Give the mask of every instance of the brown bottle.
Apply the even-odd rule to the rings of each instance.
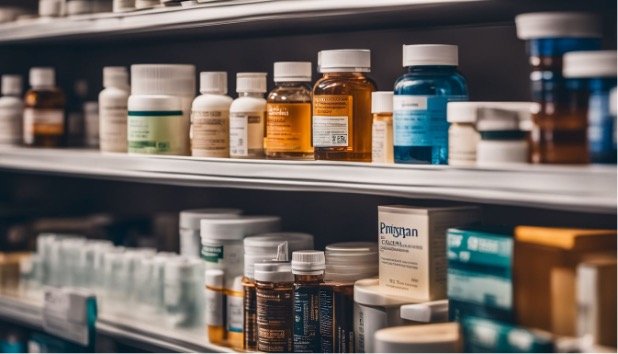
[[[321,51],[318,55],[319,71],[325,75],[315,85],[313,91],[313,119],[312,124],[313,144],[315,151],[315,159],[320,160],[357,161],[371,162],[372,150],[372,128],[371,93],[377,89],[375,83],[364,74],[370,71],[370,51],[366,50],[348,49],[350,50],[331,50]]]
[[[53,68],[32,68],[30,71],[30,84],[32,88],[26,93],[24,100],[24,119],[23,123],[24,145],[36,147],[59,147],[64,145],[65,133],[65,97],[62,91],[55,86],[55,72]]]

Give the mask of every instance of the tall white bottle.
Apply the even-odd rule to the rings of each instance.
[[[0,114],[0,145],[16,145],[20,143],[22,138],[22,124],[24,105],[22,98],[22,77],[18,75],[3,75],[1,79]]]
[[[237,73],[237,92],[240,96],[234,100],[230,108],[230,157],[235,158],[264,158],[264,146],[266,103],[264,96],[266,92],[266,73]]]
[[[106,152],[127,152],[127,134],[128,98],[130,94],[128,69],[124,67],[105,67],[103,70],[103,81],[104,89],[99,95],[99,124],[100,150]]]

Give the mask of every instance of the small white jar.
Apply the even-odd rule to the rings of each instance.
[[[480,136],[476,128],[477,112],[478,107],[483,102],[449,102],[447,105],[447,119],[450,124],[448,135],[448,164],[454,166],[474,166],[476,162],[477,146]]]
[[[180,255],[192,258],[200,258],[201,248],[200,223],[201,219],[228,219],[235,218],[242,214],[242,210],[238,209],[193,209],[193,210],[180,211],[179,223],[180,227],[179,233],[180,239]]]
[[[462,352],[459,324],[451,322],[446,323],[385,328],[375,332],[375,352],[380,353],[451,353]]]
[[[479,108],[478,113],[477,129],[481,135],[481,139],[477,146],[477,164],[480,166],[490,166],[503,164],[520,163],[527,163],[529,158],[529,146],[527,136],[527,132],[521,128],[529,126],[530,112],[520,111],[507,107],[503,108]]]

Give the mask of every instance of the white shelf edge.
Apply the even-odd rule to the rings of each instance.
[[[160,184],[206,187],[293,191],[310,191],[380,195],[410,198],[445,199],[481,203],[534,207],[585,212],[616,214],[616,166],[539,166],[526,164],[496,168],[461,168],[446,166],[406,165],[374,165],[366,163],[348,163],[317,161],[293,161],[214,159],[204,159],[176,156],[142,156],[122,154],[103,154],[94,150],[13,148],[0,148],[0,169],[34,173]]]

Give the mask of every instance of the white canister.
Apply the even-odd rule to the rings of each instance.
[[[515,109],[515,107],[504,106],[497,108],[484,107],[478,109],[477,129],[481,135],[481,139],[477,146],[477,164],[482,166],[503,164],[507,163],[524,163],[528,162],[529,148],[527,137],[527,133],[524,129],[529,126],[531,114],[530,110]]]
[[[379,353],[444,353],[461,352],[461,345],[459,324],[454,322],[445,323],[385,328],[375,332],[375,351]]]
[[[181,211],[179,219],[180,228],[179,232],[180,238],[180,255],[193,258],[200,258],[201,248],[200,223],[201,219],[212,219],[235,218],[242,214],[242,210],[238,209],[196,209]]]

